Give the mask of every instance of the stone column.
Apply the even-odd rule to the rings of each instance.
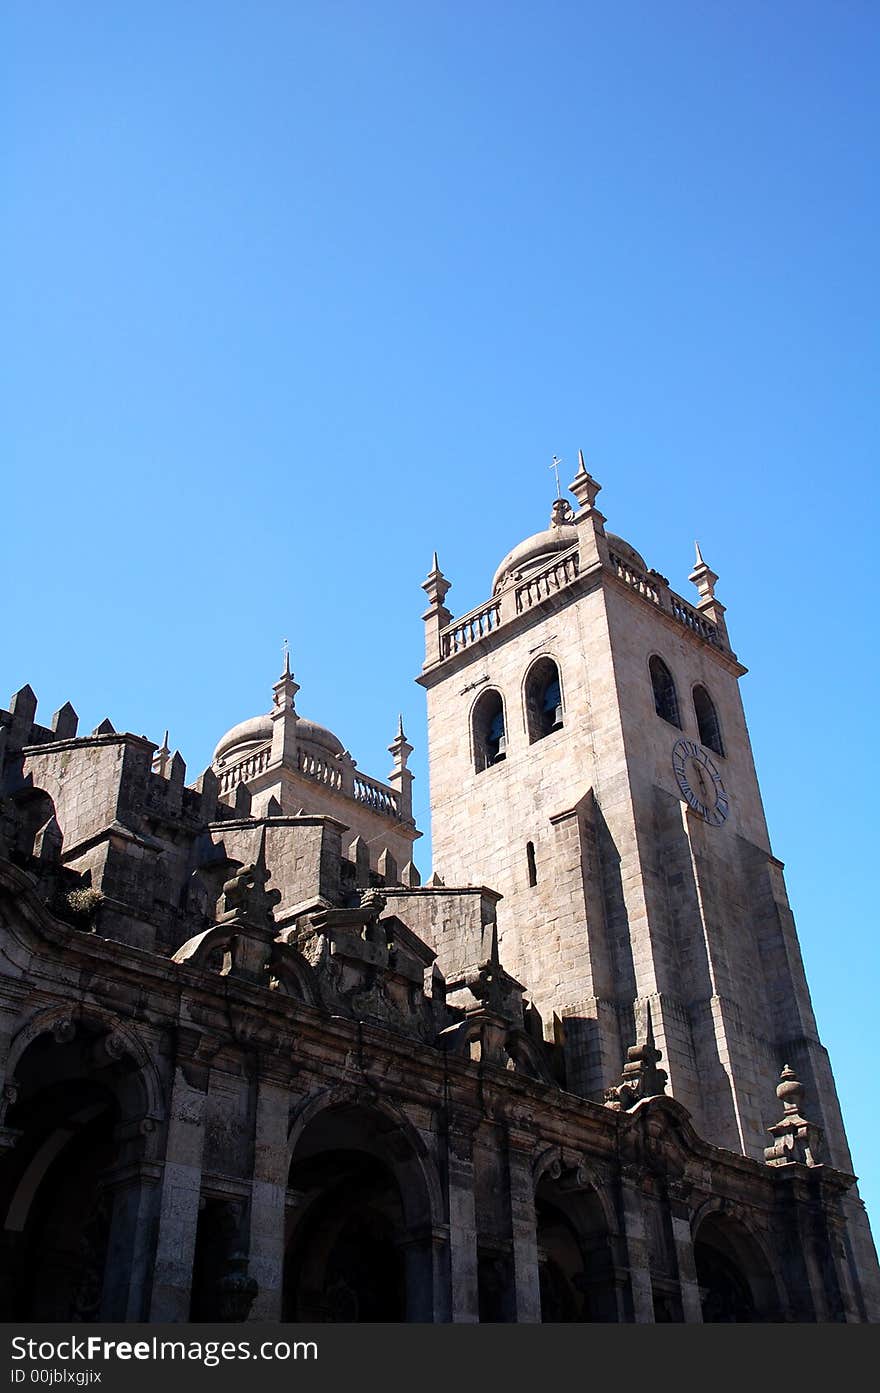
[[[181,1028],[178,1033],[178,1049],[171,1098],[164,1166],[162,1176],[153,1286],[149,1320],[153,1322],[185,1322],[189,1318],[192,1272],[201,1188],[205,1111],[209,1083],[211,1043],[191,1029]]]
[[[622,1166],[620,1176],[620,1187],[623,1223],[629,1269],[634,1323],[654,1323],[653,1293],[645,1218],[641,1195],[642,1172],[638,1166]]]
[[[436,1269],[438,1265],[435,1261],[435,1236],[431,1230],[414,1232],[400,1246],[403,1252],[405,1275],[406,1323],[434,1323],[436,1299],[435,1294]]]
[[[9,1129],[5,1122],[6,1111],[16,1102],[17,1089],[14,1079],[7,1076],[11,1043],[21,1023],[21,1009],[29,994],[23,984],[7,981],[2,984],[0,995],[0,1156],[5,1149],[14,1145],[19,1134],[13,1129]]]
[[[451,1304],[451,1320],[455,1323],[475,1323],[479,1321],[478,1266],[476,1218],[474,1191],[473,1140],[480,1119],[458,1115],[450,1121],[447,1137],[447,1159]]]
[[[541,1323],[541,1310],[534,1187],[531,1163],[534,1139],[532,1134],[508,1126],[507,1140],[508,1178],[512,1235],[516,1318],[517,1323]]]
[[[285,1202],[289,1167],[288,1126],[290,1107],[290,1082],[282,1073],[263,1072],[257,1081],[253,1180],[251,1188],[248,1273],[258,1282],[258,1291],[249,1315],[252,1321],[280,1321],[282,1317],[283,1275],[285,1251]]]
[[[160,1165],[134,1156],[126,1162],[124,1155],[121,1163],[104,1177],[102,1187],[110,1206],[110,1218],[100,1315],[101,1320],[116,1322],[141,1322],[147,1319],[153,1261],[152,1243],[162,1169]],[[135,1150],[156,1125],[151,1118],[123,1125],[115,1137],[120,1150]]]
[[[691,1217],[688,1199],[691,1187],[682,1181],[669,1180],[667,1184],[673,1240],[680,1288],[683,1319],[685,1323],[703,1323],[702,1306],[696,1270],[691,1227]]]

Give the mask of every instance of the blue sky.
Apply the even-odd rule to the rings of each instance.
[[[878,7],[869,3],[390,3],[12,3],[4,13],[2,105],[7,134],[0,243],[6,275],[2,378],[5,457],[1,684],[35,686],[44,719],[69,698],[89,730],[103,718],[158,740],[167,725],[195,777],[227,726],[266,707],[287,636],[305,712],[336,729],[365,770],[384,777],[398,709],[414,744],[418,817],[428,826],[423,694],[411,681],[422,661],[421,582],[437,547],[457,613],[485,599],[496,563],[515,541],[545,524],[553,489],[548,460],[585,450],[611,529],[626,535],[684,593],[695,536],[718,573],[734,646],[750,671],[742,687],[775,850],[784,861],[821,1031],[830,1050],[868,1206],[880,1217],[879,1125],[864,1074],[875,1046],[878,958],[875,904],[877,403]]]

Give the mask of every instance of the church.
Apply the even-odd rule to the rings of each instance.
[[[625,540],[608,530],[582,456],[567,500],[555,499],[547,526],[486,565],[487,600],[462,616],[446,607],[450,584],[434,554],[423,613],[433,867],[419,876],[408,737],[398,723],[385,780],[364,773],[338,735],[301,714],[289,660],[267,696],[267,708],[220,737],[210,766],[191,782],[180,753],[105,722],[85,735],[70,703],[42,725],[30,686],[0,712],[0,1306],[4,1321],[601,1322],[860,1322],[880,1320],[880,1275],[827,1054],[820,1042],[780,862],[772,853],[738,684],[745,670],[731,647],[715,574],[697,549],[686,600]]]

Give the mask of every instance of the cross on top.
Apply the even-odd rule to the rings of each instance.
[[[554,454],[549,468],[554,471],[556,484],[557,499],[562,497],[559,472],[559,467],[563,462]]]

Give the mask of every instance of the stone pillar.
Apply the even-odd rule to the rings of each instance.
[[[2,994],[0,998],[0,1156],[5,1148],[15,1145],[19,1133],[5,1125],[6,1112],[16,1102],[17,1088],[14,1078],[8,1075],[8,1062],[11,1043],[20,1025],[22,1006],[29,994],[23,985],[7,981],[2,984]]]
[[[405,1276],[406,1323],[433,1323],[435,1315],[435,1269],[434,1234],[430,1231],[412,1233],[401,1246],[403,1251]]]
[[[298,716],[295,706],[295,698],[299,688],[290,670],[289,654],[285,652],[284,668],[280,677],[273,687],[272,728],[272,745],[270,759],[271,765],[282,764],[296,768],[296,756]]]
[[[642,1172],[638,1166],[622,1166],[620,1176],[620,1187],[623,1223],[629,1269],[634,1323],[654,1323],[653,1293],[645,1218],[641,1195]]]
[[[516,1323],[541,1323],[541,1310],[534,1187],[531,1162],[534,1140],[532,1134],[508,1126],[507,1134],[508,1183],[510,1203],[513,1255]]]
[[[669,1180],[667,1184],[673,1241],[679,1281],[683,1319],[685,1323],[703,1323],[702,1305],[696,1270],[691,1225],[691,1217],[688,1199],[691,1187],[680,1181]]]
[[[257,1082],[253,1179],[251,1188],[248,1273],[258,1282],[258,1291],[249,1315],[251,1321],[280,1321],[282,1317],[283,1273],[285,1250],[285,1205],[289,1166],[288,1129],[290,1106],[290,1082],[281,1075],[262,1073]]]
[[[414,776],[407,766],[408,757],[413,752],[413,748],[406,739],[402,723],[402,716],[399,716],[397,734],[388,749],[392,755],[394,763],[388,778],[389,785],[397,791],[399,801],[398,809],[401,820],[412,822],[412,785]]]
[[[582,451],[579,451],[578,469],[569,489],[576,499],[578,507],[573,519],[578,529],[579,561],[579,572],[582,574],[608,561],[608,546],[604,529],[605,517],[595,505],[595,499],[602,486],[587,472]]]
[[[153,1322],[185,1322],[189,1318],[192,1272],[200,1199],[205,1116],[210,1070],[207,1060],[210,1056],[210,1045],[194,1031],[180,1028],[170,1107],[164,1166],[162,1176],[153,1286],[149,1320]]]
[[[422,586],[428,596],[428,608],[422,616],[425,626],[425,660],[424,667],[428,668],[442,659],[441,631],[450,621],[452,617],[444,602],[451,585],[440,570],[436,551],[433,555],[432,568]]]
[[[456,1116],[450,1122],[447,1137],[447,1157],[451,1307],[451,1320],[455,1323],[475,1323],[479,1321],[478,1266],[476,1218],[474,1191],[473,1140],[479,1119]]]
[[[101,1320],[112,1322],[144,1322],[147,1318],[153,1261],[152,1242],[162,1168],[156,1163],[135,1161],[117,1168],[105,1177],[103,1189],[110,1202],[110,1222],[100,1314]]]

